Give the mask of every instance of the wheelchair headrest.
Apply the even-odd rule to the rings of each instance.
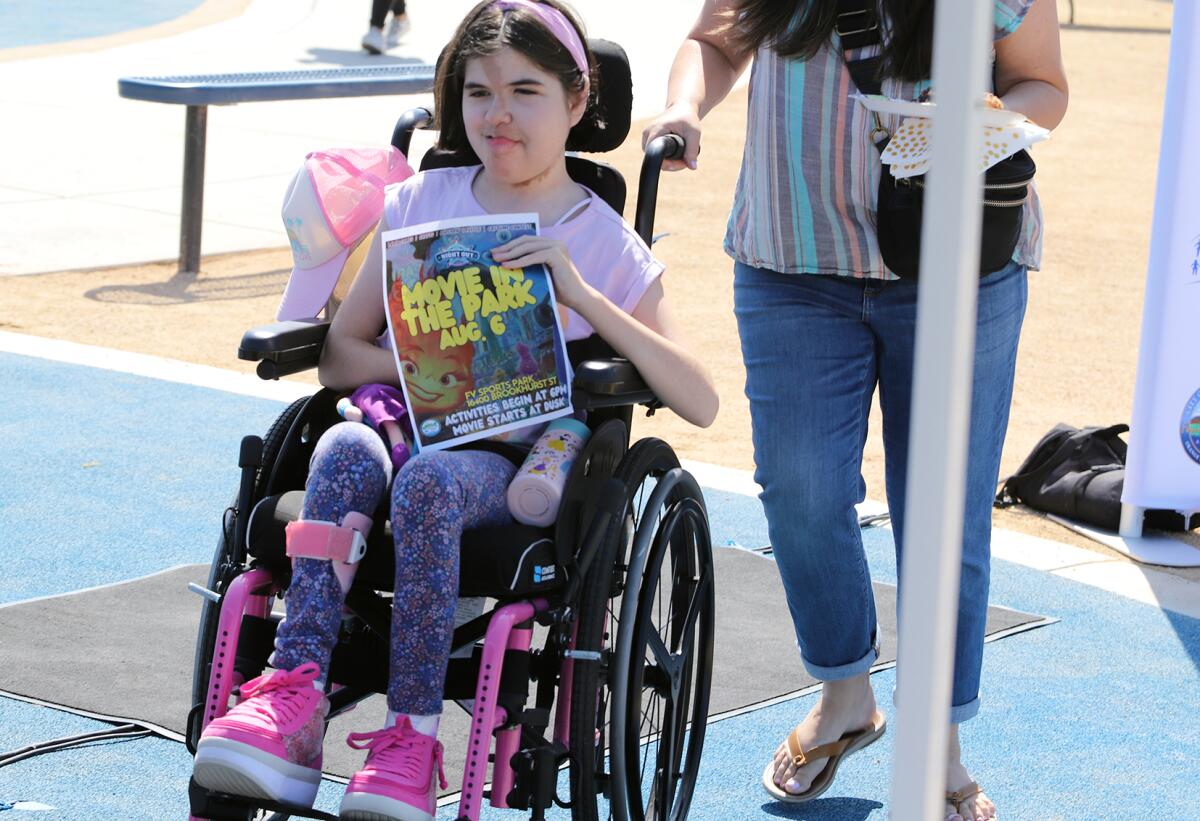
[[[632,78],[627,54],[621,46],[613,42],[599,39],[589,39],[589,45],[596,60],[598,78],[596,99],[593,104],[599,115],[596,119],[603,124],[596,128],[593,118],[587,118],[573,129],[568,136],[567,150],[582,152],[605,152],[617,149],[625,140],[630,130],[632,101]]]

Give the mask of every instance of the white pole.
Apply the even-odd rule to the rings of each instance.
[[[932,136],[932,159],[924,208],[907,499],[901,591],[896,735],[890,815],[896,821],[924,821],[941,816],[944,806],[946,750],[960,569],[966,456],[978,281],[982,180],[978,169],[982,122],[980,108],[987,80],[993,0],[943,0],[936,5],[932,81],[937,107]]]

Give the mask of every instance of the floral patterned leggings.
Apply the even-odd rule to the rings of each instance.
[[[451,647],[459,578],[460,540],[463,530],[512,523],[504,494],[517,468],[505,456],[483,451],[441,451],[419,454],[404,464],[392,486],[391,518],[396,556],[388,705],[394,712],[418,715],[441,713],[443,686]],[[339,522],[352,510],[372,516],[389,485],[391,470],[390,456],[379,436],[363,423],[342,422],[329,429],[320,439],[312,456],[301,519]],[[341,623],[344,594],[329,560],[295,559],[292,581],[285,595],[286,615],[277,632],[274,666],[290,670],[311,661],[326,672]]]

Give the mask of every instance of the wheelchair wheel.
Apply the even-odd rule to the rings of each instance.
[[[206,588],[222,596],[232,580],[244,570],[244,551],[234,544],[237,492],[222,517],[222,529],[210,567]],[[192,705],[201,705],[206,700],[220,612],[219,603],[203,599],[193,666]],[[262,463],[256,474],[252,504],[256,503],[262,498],[274,464],[291,429],[310,399],[305,397],[294,401],[274,420],[263,441]],[[188,723],[188,747],[194,751],[201,723],[196,720]]]
[[[715,598],[711,544],[702,494],[693,477],[681,470],[672,470],[658,481],[633,540],[610,679],[612,684],[612,770],[625,790],[613,789],[616,819],[686,819],[699,770],[709,708],[715,628]]]
[[[665,477],[679,475],[677,458],[669,446],[655,438],[638,442],[623,458],[615,475],[625,490],[624,516],[614,521],[589,572],[579,607],[576,650],[600,652],[600,662],[575,661],[572,694],[571,749],[572,814],[575,819],[626,818],[682,818],[686,814],[699,761],[711,673],[712,639],[712,571],[706,524],[695,530],[697,538],[688,543],[681,528],[678,538],[660,539],[654,556],[642,555],[647,572],[658,567],[651,582],[626,578],[626,566],[637,532],[659,532],[669,511],[691,500],[686,510],[704,512],[699,489],[675,479],[656,500],[655,491]],[[645,656],[655,616],[674,609],[661,626],[675,650],[683,647],[684,624],[690,624],[692,638],[687,644],[686,664],[678,664],[680,685],[668,708],[651,706],[662,697],[654,691],[660,677],[653,657]],[[618,675],[613,651],[624,618],[639,619],[643,641],[637,644],[648,661]],[[619,726],[633,722],[634,728],[621,727],[636,748],[641,737],[668,738],[670,744],[647,743],[646,752],[654,751],[655,765],[645,756],[638,772],[630,764],[619,770],[611,745]],[[636,687],[638,714],[625,718],[613,705],[615,690],[629,691]],[[692,621],[678,615],[690,600],[697,605]],[[688,720],[699,723],[698,733],[686,733]],[[660,570],[668,557],[673,570],[665,575]],[[626,616],[627,600],[639,605]],[[676,513],[673,528],[684,523]],[[645,802],[639,797],[652,786]],[[640,796],[631,802],[625,794]],[[632,643],[625,653],[632,658]]]

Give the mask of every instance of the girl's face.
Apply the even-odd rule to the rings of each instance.
[[[463,120],[468,139],[490,176],[498,182],[517,185],[533,181],[545,175],[555,164],[562,162],[568,132],[582,118],[586,104],[586,95],[579,94],[570,99],[559,78],[547,72],[512,47],[503,47],[494,54],[469,60],[466,66],[463,93]]]

